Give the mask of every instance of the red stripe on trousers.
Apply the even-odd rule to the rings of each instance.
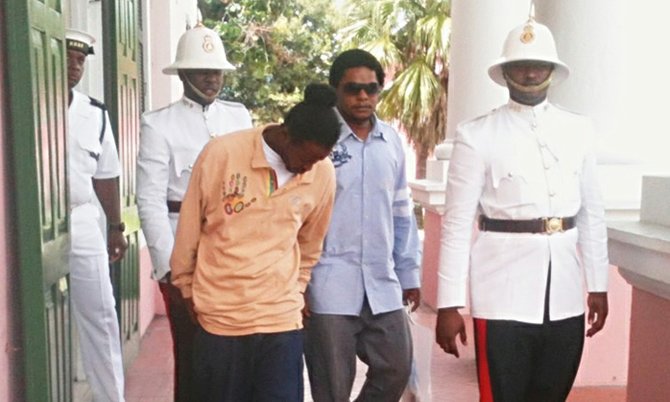
[[[483,319],[476,319],[475,317],[474,322],[476,334],[476,357],[477,361],[478,379],[480,395],[480,402],[494,402],[490,376],[487,352],[487,321]]]

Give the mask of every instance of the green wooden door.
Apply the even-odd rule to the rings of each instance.
[[[62,4],[60,0],[14,0],[3,3],[6,8],[4,26],[7,33],[7,66],[9,98],[10,141],[12,145],[11,172],[15,180],[11,190],[14,212],[13,216],[16,236],[17,260],[20,284],[24,363],[25,399],[32,402],[57,401],[70,401],[72,397],[71,380],[72,376],[67,256],[69,241],[68,234],[65,141],[65,125],[67,84],[66,79]]]
[[[125,258],[111,269],[120,322],[121,336],[126,366],[137,355],[139,344],[139,219],[135,199],[135,164],[137,149],[139,142],[139,122],[141,111],[142,86],[140,75],[139,15],[139,0],[110,0],[102,3],[103,8],[104,58],[106,62],[105,75],[105,102],[108,107],[117,141],[123,171],[120,182],[123,214],[129,246]]]

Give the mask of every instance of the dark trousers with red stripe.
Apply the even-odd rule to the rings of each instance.
[[[193,346],[195,333],[198,327],[191,319],[179,289],[170,283],[159,282],[159,287],[163,297],[170,326],[173,344],[174,364],[174,402],[182,402],[197,401],[196,391],[194,383],[193,356]]]
[[[480,402],[560,402],[565,401],[572,387],[580,363],[584,342],[585,321],[583,315],[556,321],[549,321],[549,278],[545,299],[544,323],[540,324],[532,324],[514,321],[475,319],[474,322],[478,376],[480,393]]]

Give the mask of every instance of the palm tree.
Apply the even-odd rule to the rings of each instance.
[[[417,153],[416,178],[425,178],[426,160],[436,146],[444,140],[446,125],[449,38],[450,32],[450,0],[348,0],[348,19],[353,22],[341,31],[345,47],[360,47],[374,54],[393,78],[392,84],[383,91],[378,111],[383,118],[397,121],[406,132]]]

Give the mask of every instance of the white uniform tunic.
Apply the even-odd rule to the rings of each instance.
[[[91,179],[108,179],[120,176],[120,164],[107,112],[92,104],[89,97],[73,90],[72,99],[68,112],[68,175],[71,212],[70,219],[71,248],[70,255],[70,275],[73,309],[79,333],[84,368],[96,401],[123,401],[124,383],[118,324],[112,287],[109,276],[109,267],[106,241],[99,224],[99,208],[94,202],[95,193]],[[102,118],[106,119],[104,135],[101,140]]]
[[[597,182],[593,129],[589,119],[560,109],[546,102],[533,107],[511,102],[479,118],[459,126],[448,174],[446,210],[443,220],[438,288],[438,308],[465,306],[467,280],[469,272],[472,315],[477,318],[514,320],[531,323],[543,323],[545,288],[551,260],[550,319],[557,320],[584,314],[584,277],[589,292],[606,291],[608,272],[607,242],[604,209]],[[488,231],[480,231],[472,244],[473,224],[479,213],[494,219],[516,220],[576,216],[576,228],[555,234],[504,233]]]
[[[170,271],[169,260],[174,243],[174,235],[178,218],[178,213],[168,213],[167,201],[181,201],[188,185],[193,165],[202,148],[212,137],[252,127],[250,113],[242,104],[217,100],[206,107],[184,97],[164,108],[144,114],[142,120],[139,155],[137,161],[137,201],[142,228],[147,241],[153,265],[152,276],[156,279],[161,279]]]

